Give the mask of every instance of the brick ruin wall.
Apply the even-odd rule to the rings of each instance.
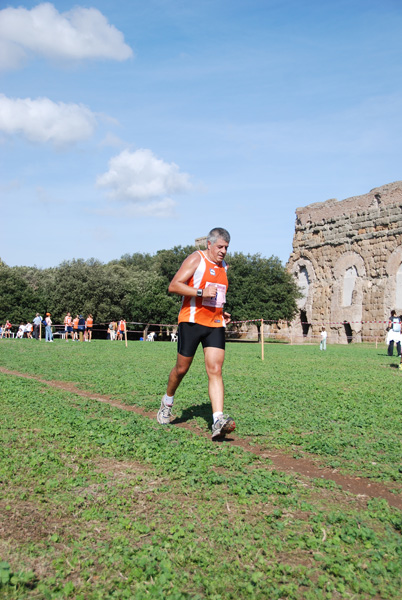
[[[318,338],[323,324],[329,333],[329,340],[335,342],[359,341],[378,338],[384,340],[386,323],[392,308],[402,315],[402,180],[375,189],[364,195],[350,198],[341,201],[331,200],[296,209],[296,222],[292,253],[287,266],[295,276],[303,291],[303,298],[299,300],[299,315],[291,325],[294,332],[305,337]]]

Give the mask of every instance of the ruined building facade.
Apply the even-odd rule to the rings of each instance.
[[[296,209],[296,224],[292,251],[287,267],[295,275],[304,296],[299,301],[300,313],[292,325],[292,330],[306,338],[318,336],[322,326],[326,327],[331,341],[344,343],[354,341],[384,339],[386,325],[391,309],[395,309],[398,314],[402,314],[402,180],[374,189],[365,195],[349,198],[342,201],[330,200]]]

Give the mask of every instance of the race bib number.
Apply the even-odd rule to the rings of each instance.
[[[202,305],[211,307],[222,308],[226,301],[226,286],[223,284],[218,284],[210,282],[206,282],[205,289],[211,285],[217,285],[217,292],[215,297],[202,297]]]

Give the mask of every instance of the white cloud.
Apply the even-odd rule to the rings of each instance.
[[[14,69],[18,68],[25,59],[26,55],[23,49],[19,46],[9,41],[0,38],[0,70]],[[2,36],[1,32],[0,36]],[[1,10],[0,15],[1,17]]]
[[[21,99],[11,99],[0,93],[0,131],[9,135],[17,134],[21,135],[31,142],[50,142],[56,145],[65,145],[89,138],[94,132],[96,125],[96,117],[85,105],[56,103],[47,98],[40,98],[33,100],[29,98]]]
[[[173,194],[182,193],[192,189],[188,174],[180,172],[179,167],[174,163],[167,163],[156,157],[149,149],[140,149],[133,152],[126,150],[109,160],[109,170],[97,178],[97,185],[109,190],[108,196],[113,199],[127,202],[130,206],[128,214],[139,215],[167,216],[171,214],[176,203],[169,196]]]
[[[51,3],[42,3],[29,10],[22,7],[16,8],[8,7],[0,11],[0,68],[16,68],[31,53],[53,59],[79,60],[84,59],[112,59],[122,61],[134,55],[131,49],[125,42],[123,34],[107,21],[106,17],[98,10],[94,8],[84,8],[78,6],[65,13],[59,13]]]

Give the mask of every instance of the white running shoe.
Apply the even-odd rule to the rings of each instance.
[[[164,404],[164,400],[165,396],[163,396],[161,401],[161,405],[159,410],[157,414],[157,419],[158,423],[162,425],[166,425],[170,424],[170,419],[172,415],[172,407],[167,406]]]
[[[231,432],[235,429],[235,423],[233,419],[228,415],[223,415],[218,418],[216,422],[212,426],[212,440],[217,439],[221,439],[225,437],[225,435]]]

